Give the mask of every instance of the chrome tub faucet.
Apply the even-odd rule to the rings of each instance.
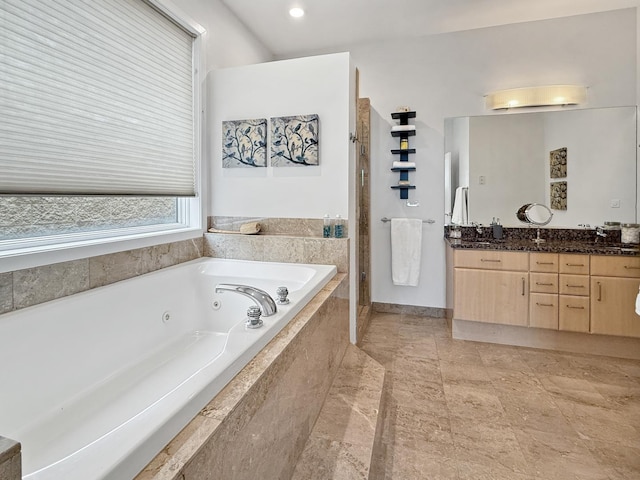
[[[237,284],[228,284],[223,283],[216,285],[215,290],[216,293],[227,291],[234,292],[250,298],[262,309],[262,316],[267,317],[277,313],[277,307],[275,302],[271,296],[267,292],[252,286]]]

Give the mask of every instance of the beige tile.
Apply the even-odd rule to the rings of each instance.
[[[611,403],[595,388],[593,383],[585,379],[559,376],[540,375],[539,379],[545,390],[550,393],[553,398],[573,401],[581,404],[605,407]]]
[[[443,384],[448,385],[461,385],[483,387],[492,390],[493,388],[491,381],[486,368],[480,363],[475,365],[459,363],[448,359],[440,361],[440,366]]]
[[[505,421],[505,412],[498,396],[483,388],[475,388],[474,386],[455,384],[444,384],[444,390],[446,398],[447,407],[451,416],[461,419],[465,419],[471,422],[486,422],[499,423],[503,424]]]
[[[435,455],[426,454],[421,451],[408,448],[398,447],[393,450],[391,457],[387,462],[386,466],[385,479],[392,480],[458,480],[458,475],[457,464],[456,460],[451,458]]]
[[[349,253],[348,251],[349,239],[326,239],[304,238],[304,254],[305,262],[313,264],[324,264],[335,265],[340,273],[348,272],[349,264]]]
[[[323,438],[313,438],[306,446],[293,474],[290,480],[325,480],[329,479],[352,480],[362,480],[368,477],[370,462],[370,451],[364,447],[343,442],[334,441]]]
[[[470,462],[488,466],[498,466],[518,474],[531,474],[528,464],[524,457],[513,429],[509,426],[502,424],[472,422],[468,420],[451,417],[451,425],[457,458],[464,459]]]
[[[598,441],[584,441],[587,447],[599,463],[608,472],[609,476],[612,480],[623,480],[640,478],[640,449],[622,446],[617,444]]]
[[[576,437],[572,437],[534,430],[514,430],[525,458],[529,464],[534,475],[550,480],[605,480],[609,478],[605,470],[593,457],[582,441]]]
[[[521,429],[527,429],[566,435],[576,437],[577,433],[557,406],[552,400],[549,395],[542,393],[531,393],[524,390],[519,392],[499,393],[501,403],[505,412],[505,419],[514,427]]]
[[[13,274],[14,273],[10,272],[0,274],[0,314],[13,310]]]
[[[485,344],[479,343],[476,347],[481,358],[483,365],[494,368],[503,369],[516,370],[522,372],[530,372],[531,370],[527,364],[521,358],[518,347],[507,346],[492,344]]]
[[[263,240],[264,245],[263,247],[264,251],[263,256],[264,261],[277,262],[300,263],[305,263],[304,254],[304,239],[301,238],[270,236],[265,236]]]
[[[516,370],[492,368],[486,368],[487,374],[494,388],[500,392],[504,393],[517,392],[526,392],[532,394],[537,394],[546,393],[542,384],[536,376],[530,373]]]
[[[13,272],[13,286],[14,308],[22,308],[70,295],[89,289],[89,263],[88,259],[83,259],[21,270]]]
[[[461,480],[536,480],[540,477],[535,477],[516,473],[509,469],[497,464],[491,465],[485,465],[469,462],[464,460],[457,463],[459,478]]]
[[[456,340],[449,338],[443,338],[437,337],[436,342],[438,353],[441,360],[459,364],[474,365],[482,365],[482,361],[477,349],[473,342],[469,342],[462,340]]]
[[[627,417],[614,409],[603,407],[583,404],[575,401],[556,399],[555,402],[573,427],[584,440],[599,440],[635,448],[640,448],[640,431],[629,424]]]

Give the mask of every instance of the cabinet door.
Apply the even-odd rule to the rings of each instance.
[[[455,291],[454,308],[454,318],[458,319],[494,323],[526,326],[528,322],[528,298],[529,294],[528,273],[524,272],[515,272],[468,269],[455,269],[454,287]]]
[[[635,305],[640,279],[604,277],[591,277],[591,333],[625,336],[640,337],[640,317],[635,312]]]

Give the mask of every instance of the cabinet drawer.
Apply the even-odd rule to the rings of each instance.
[[[558,295],[550,294],[546,294],[532,293],[530,297],[529,327],[553,329],[558,330]]]
[[[560,295],[559,308],[559,329],[564,331],[589,332],[590,320],[590,305],[588,297],[584,297],[564,295]]]
[[[559,273],[589,275],[589,255],[567,254],[560,254],[559,263]]]
[[[533,272],[554,273],[558,273],[559,262],[559,258],[558,254],[552,253],[530,253],[530,271]]]
[[[597,255],[591,255],[591,269],[592,275],[603,276],[625,277],[628,278],[640,278],[640,257],[620,257]]]
[[[530,288],[531,292],[538,293],[558,293],[558,275],[553,273],[530,273]]]
[[[528,253],[518,252],[509,252],[486,250],[455,250],[454,255],[454,266],[458,268],[488,269],[495,270],[527,271],[529,263],[528,257]]]
[[[578,275],[560,274],[559,285],[559,290],[560,294],[568,295],[589,296],[589,276],[585,275]]]

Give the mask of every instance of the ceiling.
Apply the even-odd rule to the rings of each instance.
[[[222,0],[236,15],[277,58],[289,57],[339,49],[355,44],[435,34],[605,11],[639,6],[640,0]],[[295,6],[303,7],[307,14],[299,19],[289,17],[288,10]]]

